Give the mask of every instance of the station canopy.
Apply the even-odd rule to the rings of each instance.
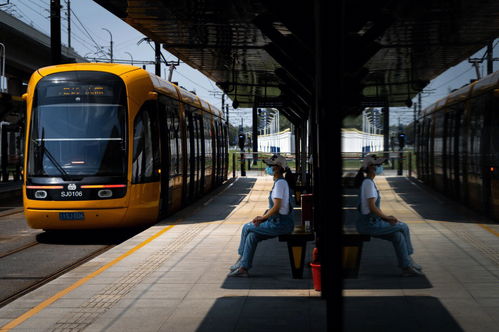
[[[180,1],[160,0],[137,1],[129,0],[94,0],[154,41],[162,43],[164,48],[211,79],[241,107],[274,107],[283,109],[291,120],[299,121],[307,118],[313,99],[315,63],[315,30],[314,1],[291,2],[282,0],[184,0]],[[413,1],[409,0],[385,1],[345,1],[344,33],[331,29],[330,34],[322,37],[330,40],[330,47],[344,53],[346,77],[331,77],[332,85],[339,80],[346,84],[347,98],[350,102],[348,112],[356,113],[365,105],[378,106],[386,102],[391,106],[404,106],[436,76],[465,59],[499,36],[499,0]]]

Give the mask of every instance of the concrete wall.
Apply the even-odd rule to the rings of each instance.
[[[265,152],[282,152],[295,153],[295,137],[289,128],[283,131],[278,133],[258,136],[258,151]]]
[[[366,133],[355,129],[342,129],[342,152],[363,152],[383,151],[383,135],[373,134]]]

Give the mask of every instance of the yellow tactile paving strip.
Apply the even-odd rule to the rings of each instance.
[[[222,225],[241,225],[251,220],[257,215],[263,214],[268,205],[267,198],[273,182],[271,177],[258,177],[251,190],[227,217],[223,220],[190,222],[188,217],[175,220],[171,222],[165,221],[150,229],[159,227],[160,231],[151,236],[125,253],[116,258],[62,290],[48,298],[16,318],[11,320],[0,328],[2,332],[8,331],[23,323],[54,303],[68,295],[105,271],[127,258],[132,259],[132,255],[137,254],[140,249],[150,247],[152,241],[160,237],[175,226],[180,227],[178,234],[174,239],[152,252],[148,252],[145,260],[133,269],[91,296],[77,308],[59,318],[49,330],[54,331],[81,331],[89,326],[130,292],[146,278],[154,272],[173,255],[182,250],[208,227],[212,227],[211,232]],[[199,210],[199,208],[192,212],[194,213]]]

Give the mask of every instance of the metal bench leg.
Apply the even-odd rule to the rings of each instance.
[[[304,259],[306,251],[306,241],[287,241],[289,257],[292,271],[292,275],[293,279],[302,279],[303,277]]]

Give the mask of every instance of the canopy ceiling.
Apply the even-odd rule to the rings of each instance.
[[[162,43],[167,50],[206,75],[242,107],[265,106],[281,108],[294,120],[306,119],[314,97],[315,48],[314,1],[302,1],[298,7],[285,0],[266,1],[262,0],[185,0],[181,1],[159,0],[138,1],[128,0],[94,0],[101,5],[153,40]],[[321,37],[329,39],[331,47],[345,54],[346,76],[341,78],[331,77],[331,89],[339,79],[348,87],[350,104],[349,112],[356,112],[364,105],[377,105],[386,101],[390,106],[402,106],[439,74],[462,61],[499,35],[499,0],[412,1],[408,0],[392,1],[345,1],[345,38],[337,31],[331,31],[330,35]]]

